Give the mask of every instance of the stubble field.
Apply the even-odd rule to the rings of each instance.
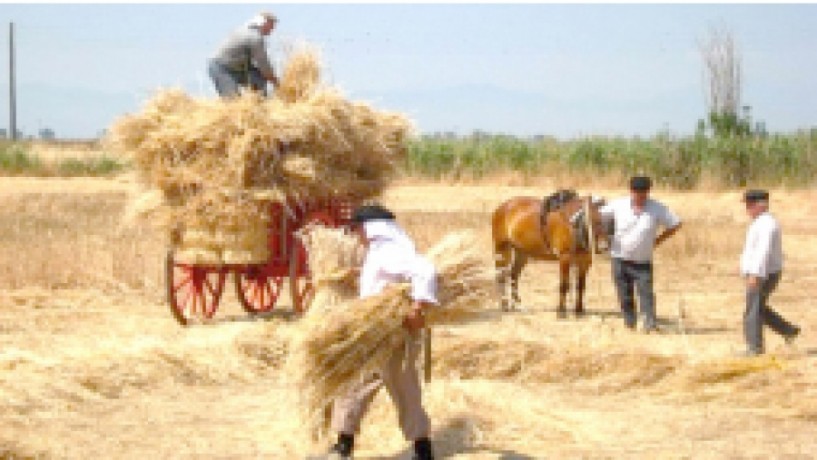
[[[607,259],[599,259],[589,278],[586,318],[556,319],[558,275],[554,264],[530,265],[522,277],[522,311],[503,314],[492,304],[481,321],[435,330],[433,380],[425,389],[425,403],[433,421],[435,448],[440,458],[811,458],[817,450],[817,348],[813,300],[817,291],[816,257],[817,192],[772,190],[772,206],[783,227],[786,262],[782,283],[770,302],[785,316],[803,327],[802,337],[791,347],[767,330],[768,355],[750,360],[732,356],[744,348],[741,330],[743,292],[736,266],[747,222],[738,191],[674,192],[655,190],[653,196],[669,205],[685,221],[685,228],[656,252],[656,290],[662,334],[650,335],[625,330],[616,306]],[[305,453],[296,436],[300,429],[291,406],[296,391],[281,372],[289,341],[298,324],[284,298],[278,312],[259,320],[246,317],[229,291],[212,323],[181,329],[164,303],[164,238],[142,223],[122,221],[131,183],[126,175],[115,180],[0,178],[0,428],[0,458],[298,458]],[[449,231],[468,228],[477,231],[483,251],[490,252],[490,212],[511,195],[546,195],[553,187],[403,183],[388,191],[383,200],[424,250]],[[364,422],[357,458],[409,458],[387,396],[383,391]],[[580,192],[617,197],[621,189],[578,187]]]

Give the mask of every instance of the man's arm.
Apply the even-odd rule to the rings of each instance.
[[[279,87],[279,81],[270,62],[267,54],[265,45],[263,40],[259,40],[251,45],[251,56],[255,64],[259,71],[265,79],[273,84],[276,89]]]
[[[771,248],[772,233],[769,229],[761,227],[747,243],[749,245],[749,256],[747,261],[746,276],[747,288],[752,289],[758,288],[759,280],[767,276],[767,267],[769,255]]]
[[[655,243],[655,247],[657,247],[661,244],[667,239],[673,235],[682,227],[682,223],[679,222],[677,225],[671,228],[667,229],[659,235],[656,239]]]
[[[437,289],[436,273],[436,269],[429,261],[422,257],[418,257],[414,262],[410,270],[410,277],[412,285],[411,296],[413,300],[412,310],[406,316],[404,322],[404,326],[411,331],[415,332],[425,326],[425,318],[424,311],[437,303],[436,293]]]

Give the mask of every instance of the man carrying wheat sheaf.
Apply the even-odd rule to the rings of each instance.
[[[404,352],[396,352],[379,373],[362,382],[346,396],[335,401],[332,418],[332,429],[338,433],[338,439],[330,454],[330,458],[350,459],[353,451],[355,434],[360,430],[360,422],[378,391],[385,386],[397,410],[400,427],[405,438],[414,443],[414,460],[431,460],[433,456],[430,438],[430,420],[422,404],[420,381],[416,366],[420,348],[419,338],[421,329],[425,326],[424,309],[437,304],[437,284],[435,267],[424,257],[417,253],[414,243],[396,222],[394,213],[379,205],[367,205],[356,209],[353,215],[355,230],[368,250],[359,276],[360,298],[377,295],[391,283],[409,281],[411,285],[412,310],[405,318],[403,323],[406,333]]]

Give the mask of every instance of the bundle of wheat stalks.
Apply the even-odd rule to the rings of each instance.
[[[149,215],[163,227],[203,218],[194,201],[220,202],[222,214],[239,214],[248,199],[278,199],[288,197],[317,199],[340,195],[356,199],[370,198],[380,194],[394,174],[397,164],[404,159],[410,122],[400,114],[375,110],[366,104],[347,100],[338,89],[321,83],[321,68],[317,52],[305,46],[293,52],[286,65],[275,97],[266,99],[250,91],[230,100],[194,98],[179,90],[160,91],[140,112],[122,117],[110,127],[106,142],[109,150],[131,157],[141,180],[148,190],[161,190],[164,200],[160,207],[152,209]],[[222,200],[223,190],[229,190],[231,196],[243,196],[241,201]],[[262,223],[259,217],[251,224],[259,228]]]
[[[406,332],[402,325],[404,316],[412,307],[409,284],[391,284],[380,295],[342,301],[329,308],[323,308],[313,303],[313,310],[299,324],[299,332],[292,346],[287,373],[293,380],[292,384],[298,390],[301,415],[312,437],[319,440],[327,429],[325,413],[333,400],[345,394],[358,382],[382,369],[392,354],[402,349]],[[470,233],[451,233],[445,237],[426,254],[437,270],[439,307],[434,307],[428,312],[427,320],[430,325],[461,323],[483,311],[487,301],[494,294],[493,275],[488,259],[477,253],[474,236]],[[322,276],[315,272],[316,266],[313,270],[313,276]]]
[[[307,249],[307,262],[311,272],[311,277],[315,292],[307,315],[322,315],[327,310],[345,301],[356,298],[358,293],[357,278],[357,270],[362,264],[365,253],[365,249],[357,237],[340,228],[329,228],[319,225],[308,225],[298,232],[297,236]]]

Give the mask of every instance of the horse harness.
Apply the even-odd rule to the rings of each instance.
[[[573,237],[571,243],[570,253],[575,254],[578,249],[585,250],[589,250],[589,237],[585,220],[587,217],[583,206],[569,217],[569,221],[572,228]],[[550,212],[558,211],[566,204],[578,198],[578,194],[573,190],[567,189],[560,189],[542,200],[543,202],[540,217],[540,224],[543,229],[547,227],[547,217]],[[558,256],[560,255],[553,248],[545,231],[542,231],[543,238],[550,251]]]

